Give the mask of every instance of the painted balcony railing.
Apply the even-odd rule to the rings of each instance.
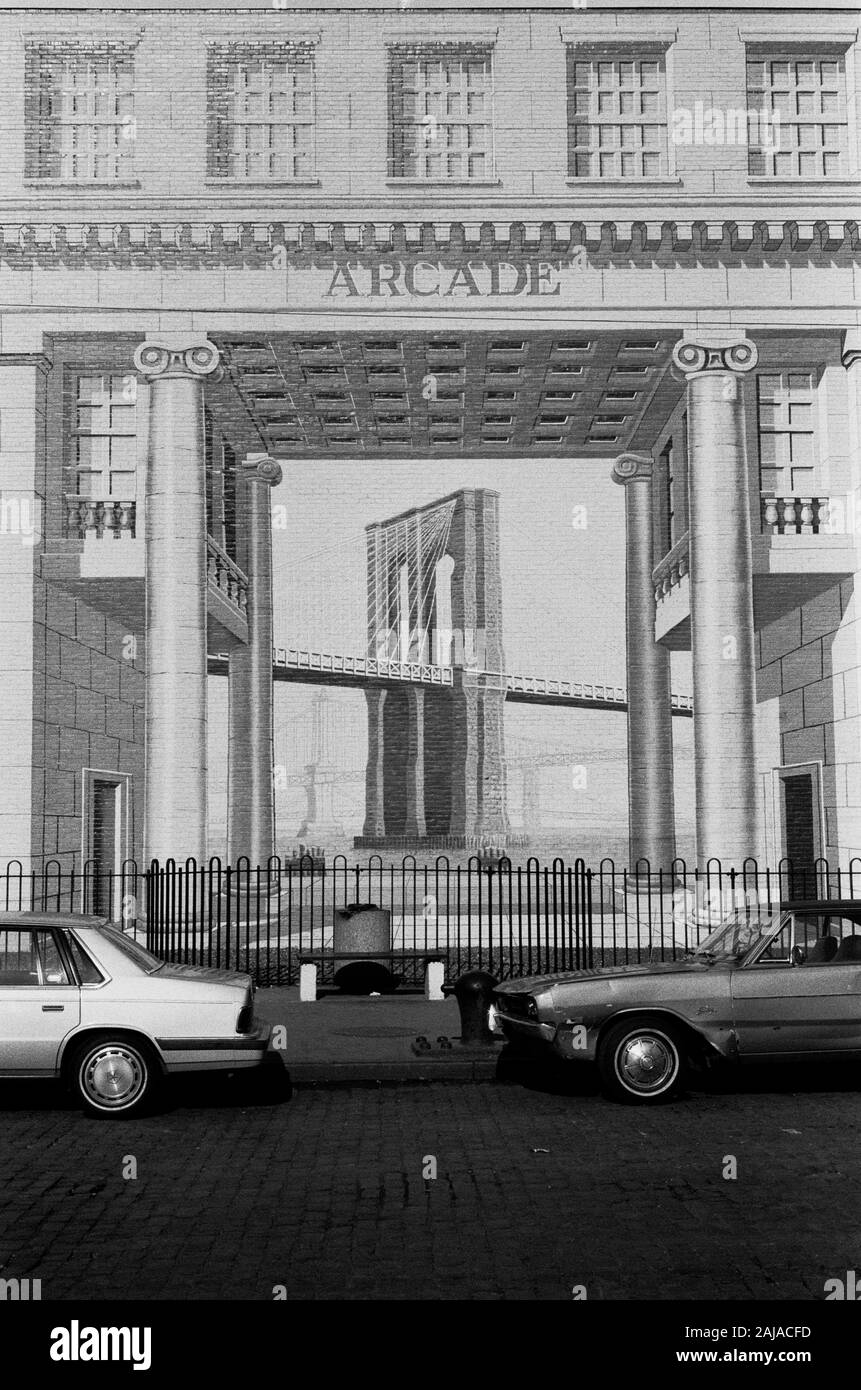
[[[207,577],[210,584],[229,602],[245,615],[247,611],[248,578],[241,569],[215,541],[212,537],[207,536]]]
[[[663,558],[652,572],[652,578],[655,589],[655,601],[661,603],[668,595],[689,573],[689,534],[687,531]]]
[[[126,535],[134,538],[136,534],[136,504],[134,500],[125,500],[111,497],[97,498],[66,493],[66,530],[69,537],[81,540],[92,534],[101,540],[106,534],[116,539]]]
[[[769,496],[763,498],[763,531],[776,535],[804,535],[819,534],[829,519],[829,498],[819,497]]]

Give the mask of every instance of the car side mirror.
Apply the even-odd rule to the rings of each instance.
[[[799,945],[795,945],[792,949],[791,958],[793,966],[803,966],[806,961],[806,952],[803,946]]]
[[[64,976],[59,972],[48,972],[45,977],[45,983],[49,985],[61,985],[65,983]]]

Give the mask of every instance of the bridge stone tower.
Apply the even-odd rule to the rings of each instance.
[[[368,716],[365,832],[355,843],[364,848],[474,848],[509,844],[504,736],[505,691],[499,537],[499,494],[485,489],[462,489],[439,500],[367,527],[369,655],[398,667],[423,668],[421,681],[411,681],[406,670],[388,682],[367,690]]]

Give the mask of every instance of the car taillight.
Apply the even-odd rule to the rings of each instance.
[[[254,1013],[253,1004],[249,1002],[240,1010],[237,1021],[236,1031],[241,1034],[250,1032],[253,1025]]]

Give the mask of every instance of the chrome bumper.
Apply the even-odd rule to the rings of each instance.
[[[552,1044],[556,1030],[555,1025],[533,1020],[512,1017],[498,1010],[497,1016],[507,1038],[528,1040],[537,1043]]]

